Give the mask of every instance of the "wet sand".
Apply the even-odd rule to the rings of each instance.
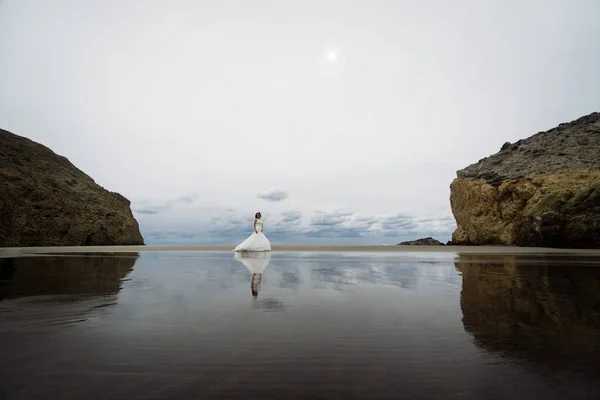
[[[328,245],[310,244],[282,245],[272,244],[272,251],[301,252],[421,252],[467,254],[488,254],[509,255],[532,254],[555,254],[600,255],[600,249],[565,249],[530,247],[500,246],[411,246],[389,245]],[[232,252],[236,244],[230,245],[205,245],[191,246],[173,245],[123,246],[77,246],[55,247],[24,247],[0,248],[0,256],[12,256],[28,254],[37,254],[92,253],[154,252],[176,252],[189,251],[193,252],[214,251]]]
[[[230,250],[208,252],[206,247],[147,247],[139,248],[164,252],[132,251],[132,247],[83,248],[63,248],[61,253],[20,254],[13,258],[0,256],[0,399],[170,399],[278,399],[469,399],[551,400],[600,398],[600,256],[570,253],[544,254],[545,249],[431,247],[361,246],[284,246],[317,252],[276,251],[263,257],[235,254]],[[461,249],[476,251],[505,251],[502,255],[457,253]],[[507,255],[506,251],[529,251],[529,255]]]

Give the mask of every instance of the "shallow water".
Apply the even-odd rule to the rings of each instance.
[[[492,255],[414,252],[275,252],[265,258],[236,258],[229,252],[161,252],[43,255],[0,259],[0,399],[102,399],[109,398],[146,399],[296,399],[380,399],[389,398],[426,399],[600,399],[600,257],[566,254]]]

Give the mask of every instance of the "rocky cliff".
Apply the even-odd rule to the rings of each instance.
[[[23,246],[67,246],[90,245],[137,245],[144,244],[138,224],[131,212],[129,200],[117,193],[111,192],[96,184],[93,179],[78,169],[66,158],[55,153],[47,147],[25,138],[0,129],[0,247]]]
[[[568,123],[563,124],[546,132],[542,132],[515,143],[505,143],[499,152],[457,172],[457,178],[451,183],[451,206],[457,225],[452,237],[452,244],[475,245],[496,244],[572,248],[600,248],[600,113],[593,113]]]

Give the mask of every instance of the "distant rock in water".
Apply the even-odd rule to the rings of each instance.
[[[139,226],[130,209],[130,201],[118,193],[108,191],[95,183],[93,179],[78,169],[65,157],[58,155],[48,148],[28,139],[0,129],[0,247],[107,245],[143,245],[144,241],[139,230]]]
[[[452,243],[458,245],[478,245],[495,244],[568,248],[600,248],[600,113],[596,112],[514,143],[504,143],[499,152],[457,172],[457,178],[452,182],[450,200],[457,227],[452,236]]]
[[[443,243],[431,237],[426,237],[428,238],[424,238],[418,239],[414,241],[407,241],[399,243],[398,245],[408,245],[429,246],[433,246],[444,245]]]

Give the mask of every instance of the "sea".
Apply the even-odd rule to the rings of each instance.
[[[151,247],[33,249],[0,250],[0,399],[13,399],[511,399],[600,399],[600,252],[548,249],[488,248],[443,246],[432,248],[370,246],[287,247],[260,254],[238,254],[224,248],[161,248]]]

